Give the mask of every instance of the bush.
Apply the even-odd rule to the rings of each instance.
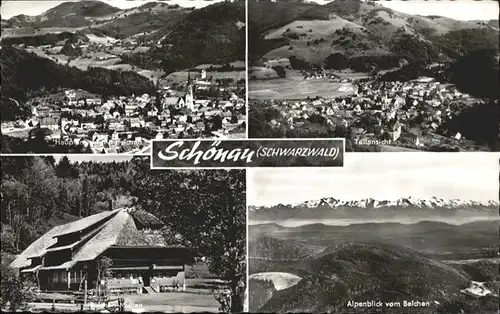
[[[21,310],[25,308],[26,304],[31,298],[31,291],[32,284],[29,282],[23,282],[20,278],[15,270],[1,263],[1,307],[2,310],[6,309],[9,311],[14,311]]]
[[[335,53],[330,55],[326,58],[324,62],[326,70],[327,69],[344,69],[348,67],[349,67],[349,61],[347,57],[344,54],[340,53]]]
[[[284,67],[279,65],[277,66],[273,66],[272,69],[276,71],[276,72],[280,78],[285,78],[286,76],[286,71]]]
[[[310,64],[306,61],[300,59],[294,56],[291,56],[289,59],[291,67],[296,70],[308,69],[310,68]]]

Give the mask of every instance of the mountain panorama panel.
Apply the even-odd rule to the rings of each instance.
[[[379,152],[422,151],[442,152],[499,151],[499,49],[498,3],[494,1],[421,1],[416,2],[343,0],[327,1],[270,1],[248,0],[249,56],[249,138],[346,137],[346,151],[375,151]]]
[[[500,260],[498,250],[499,214],[498,189],[498,157],[490,154],[430,154],[410,153],[402,154],[353,154],[344,168],[298,169],[249,169],[248,190],[248,205],[249,311],[257,313],[402,313],[417,314],[452,313],[488,314],[497,311],[499,299],[498,289],[500,281],[498,270]],[[466,165],[477,165],[472,169]]]
[[[2,88],[1,107],[2,153],[147,153],[152,139],[205,138],[221,139],[246,137],[245,2],[241,0],[225,1],[194,1],[186,0],[164,1],[3,1],[1,9]]]

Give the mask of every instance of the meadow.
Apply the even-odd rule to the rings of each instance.
[[[313,98],[319,96],[319,97],[330,98],[345,96],[353,93],[353,86],[349,83],[336,83],[327,78],[306,80],[299,71],[293,70],[287,70],[285,78],[280,78],[265,80],[251,80],[249,83],[249,99],[305,99],[309,97]]]

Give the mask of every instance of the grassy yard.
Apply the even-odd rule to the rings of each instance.
[[[249,82],[249,98],[254,99],[305,99],[308,97],[315,97],[317,96],[329,98],[342,96],[352,94],[352,85],[349,83],[336,83],[327,78],[306,80],[298,71],[292,70],[287,70],[286,77],[277,79],[265,80],[253,80]]]
[[[178,312],[184,312],[188,313],[195,312],[218,312],[219,304],[217,300],[211,295],[177,292],[173,293],[146,294],[125,296],[125,311],[130,311],[134,308],[142,308],[147,311]]]

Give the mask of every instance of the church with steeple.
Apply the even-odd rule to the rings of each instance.
[[[191,110],[194,110],[194,87],[191,79],[190,72],[188,72],[188,78],[186,87],[185,98],[184,96],[185,107]]]
[[[195,88],[192,80],[190,72],[188,72],[188,77],[186,85],[185,93],[183,97],[167,97],[163,98],[162,103],[164,110],[169,108],[169,106],[173,106],[179,108],[186,108],[193,111],[195,106],[194,93]]]

